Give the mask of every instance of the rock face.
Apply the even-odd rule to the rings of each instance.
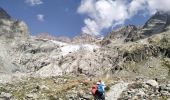
[[[73,38],[72,42],[75,43],[93,43],[97,41],[97,39],[90,35],[85,33],[82,33],[82,34]]]
[[[20,21],[12,20],[10,16],[1,8],[0,11],[0,48],[1,46],[0,55],[0,72],[3,73],[12,73],[17,71],[20,70],[19,64],[17,64],[11,59],[15,58],[14,55],[16,52],[12,50],[13,45],[15,48],[16,46],[16,45],[21,43],[25,41],[29,38],[29,32],[26,24],[24,23],[26,22]]]
[[[147,38],[149,36],[169,30],[170,20],[170,12],[167,12],[159,11],[155,14],[145,23],[143,27],[139,28],[137,28],[137,27],[133,25],[129,25],[124,27],[122,27],[119,29],[108,34],[104,39],[101,44],[104,45],[106,45],[110,43],[114,40],[114,41],[119,39],[119,42],[123,41],[126,42],[132,41],[133,42],[143,38]]]
[[[168,25],[169,27],[170,23],[170,13],[168,12],[164,12],[160,11],[158,12],[149,19],[145,24],[142,29],[142,33],[147,36],[151,36],[151,35],[159,33],[165,31]]]
[[[0,9],[0,27],[1,25],[0,30],[0,37],[1,39],[5,39],[8,38],[8,40],[11,39],[23,39],[23,38],[25,39],[29,37],[29,33],[28,28],[24,21],[15,20],[11,18],[9,14],[1,8]]]
[[[4,39],[8,38],[9,39],[25,39],[29,37],[29,33],[27,25],[26,26],[25,22],[21,21],[10,20],[6,19],[0,19],[0,26],[1,24],[0,33],[0,38]]]
[[[0,7],[0,19],[10,19],[11,18],[9,14],[3,9]]]
[[[109,40],[121,39],[126,42],[129,41],[134,41],[135,39],[136,34],[137,36],[137,27],[133,25],[130,25],[123,27],[119,29],[108,34],[104,39],[104,41]]]
[[[18,69],[16,65],[15,65],[11,62],[11,58],[8,54],[7,48],[3,45],[0,45],[1,46],[0,55],[0,73],[9,73],[7,74],[17,71],[17,69]]]
[[[63,41],[61,42],[71,43],[72,40],[68,37],[66,36],[60,36],[55,39],[58,41]]]

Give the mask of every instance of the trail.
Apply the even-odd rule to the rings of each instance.
[[[118,83],[111,87],[110,91],[106,93],[106,100],[117,100],[120,96],[123,91],[127,89],[128,85],[128,83],[127,83],[122,82]]]

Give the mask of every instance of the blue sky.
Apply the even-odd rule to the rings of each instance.
[[[81,33],[81,28],[85,26],[84,21],[84,19],[88,17],[88,15],[86,14],[81,14],[77,12],[77,10],[81,3],[81,0],[42,0],[43,3],[42,4],[38,4],[32,5],[24,0],[0,0],[0,7],[2,7],[4,9],[13,17],[20,20],[24,20],[27,24],[32,35],[35,35],[39,33],[48,33],[55,36],[67,36],[72,37],[76,35]],[[149,17],[150,16],[144,16],[139,13],[138,13],[131,18],[125,21],[125,25],[132,24],[138,25],[142,25]],[[104,29],[103,33],[107,33],[107,32],[111,31],[111,28],[106,28],[108,29]],[[42,16],[38,19],[38,15]]]

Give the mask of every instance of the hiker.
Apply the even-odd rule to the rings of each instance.
[[[102,83],[100,79],[97,83],[93,83],[93,85],[91,91],[93,95],[94,99],[95,100],[105,100],[105,92],[104,94],[105,90],[105,85],[103,81]]]
[[[105,100],[105,85],[103,81],[102,83],[100,79],[99,83],[100,83],[97,88],[98,98],[98,100]]]
[[[98,95],[97,88],[100,83],[98,81],[97,83],[93,83],[93,85],[91,91],[94,98],[94,100],[98,100]]]

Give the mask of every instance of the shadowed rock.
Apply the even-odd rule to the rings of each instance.
[[[5,10],[0,7],[0,19],[10,19],[11,17]]]
[[[146,36],[151,36],[151,35],[159,33],[165,31],[170,24],[170,13],[168,12],[164,12],[160,11],[158,12],[149,19],[145,24],[142,29],[142,34]]]

